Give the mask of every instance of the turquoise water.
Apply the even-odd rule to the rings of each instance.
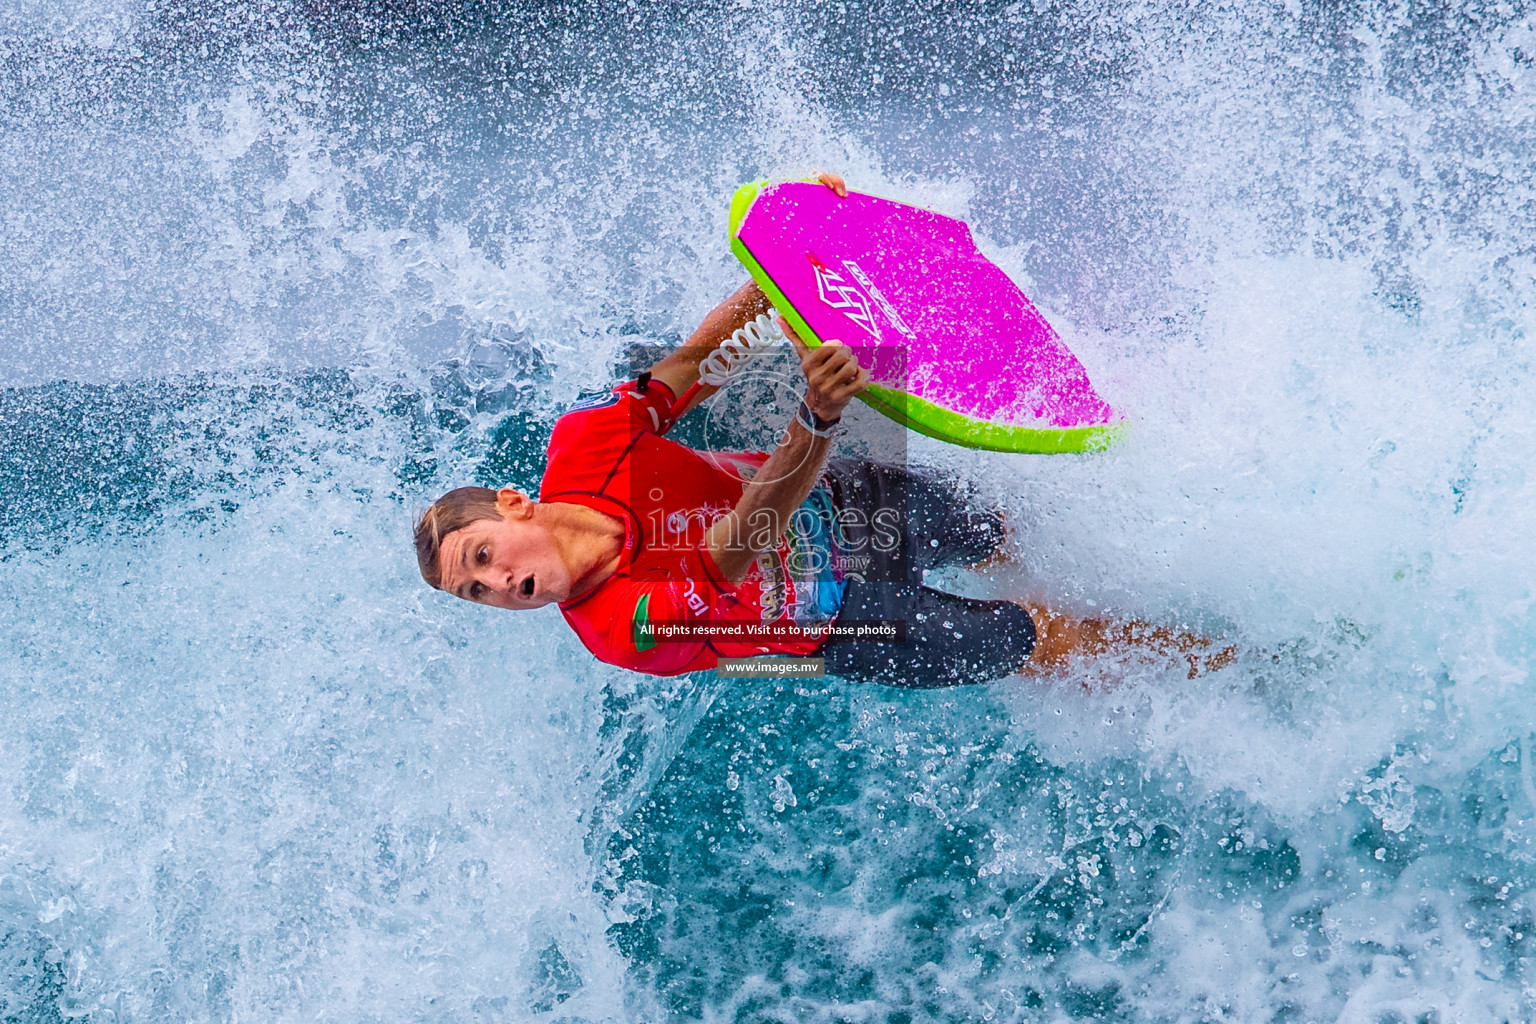
[[[0,708],[0,1021],[1349,1021],[1512,1021],[1536,1018],[1533,537],[1531,305],[1536,286],[1536,21],[1517,7],[888,4],[323,6],[10,2],[0,8]],[[1085,458],[989,456],[913,439],[911,459],[967,480],[1009,510],[1016,568],[951,584],[1186,625],[1236,642],[1238,662],[1194,682],[1161,665],[1107,660],[1055,681],[912,693],[849,684],[636,677],[595,663],[550,611],[514,616],[449,603],[418,581],[408,541],[411,516],[443,488],[469,481],[537,485],[545,431],[562,406],[617,379],[636,347],[674,343],[743,276],[724,246],[725,202],[739,181],[839,167],[853,184],[971,218],[986,251],[1026,285],[1135,429],[1116,451]]]

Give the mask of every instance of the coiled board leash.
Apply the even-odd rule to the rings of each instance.
[[[703,386],[724,387],[737,379],[749,364],[786,338],[776,322],[776,312],[771,309],[767,313],[761,314],[735,331],[701,362],[699,369],[699,381],[690,387],[673,405],[670,415],[674,420],[684,412]]]

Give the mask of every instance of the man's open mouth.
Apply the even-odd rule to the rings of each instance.
[[[523,580],[519,588],[522,595],[526,598],[531,598],[534,593],[534,578],[530,576]]]

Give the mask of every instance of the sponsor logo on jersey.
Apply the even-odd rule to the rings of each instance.
[[[602,394],[580,399],[566,410],[569,412],[585,411],[602,408],[616,404],[621,397],[618,393],[610,391]]]
[[[657,643],[650,626],[648,608],[650,594],[643,594],[638,599],[632,613],[632,640],[637,652],[643,652],[655,647]]]
[[[760,585],[759,595],[761,607],[760,620],[764,625],[776,621],[784,615],[787,597],[785,575],[779,563],[782,554],[776,550],[771,550],[760,557],[755,564],[761,572],[762,581]]]
[[[707,503],[690,510],[677,510],[668,514],[664,521],[664,529],[671,534],[682,535],[695,528],[701,531],[707,530],[731,511],[729,506]],[[655,510],[658,515],[661,510]]]

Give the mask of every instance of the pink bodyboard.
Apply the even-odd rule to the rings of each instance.
[[[794,182],[743,186],[732,203],[732,248],[799,334],[812,346],[833,339],[858,348],[875,385],[865,397],[869,404],[921,432],[961,445],[1005,451],[1068,452],[1102,448],[1112,440],[1122,419],[1095,391],[1084,368],[1020,289],[978,251],[965,222],[898,202],[851,192],[843,199],[821,184]]]

